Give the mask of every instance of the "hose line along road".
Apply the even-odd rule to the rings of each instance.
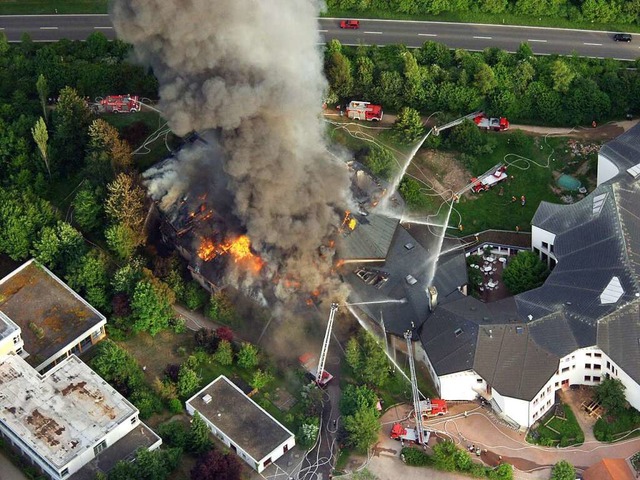
[[[428,40],[439,42],[453,48],[472,50],[482,50],[488,47],[495,47],[514,52],[522,42],[528,42],[535,54],[576,54],[583,56],[634,60],[640,56],[640,33],[629,43],[613,41],[613,32],[514,26],[390,20],[361,20],[359,30],[339,29],[339,19],[321,18],[319,22],[319,33],[325,41],[336,39],[347,45],[369,44],[382,45],[401,43],[413,47],[418,47]],[[93,32],[100,31],[110,38],[116,38],[109,16],[105,15],[45,15],[23,16],[0,16],[0,29],[10,41],[19,41],[23,32],[28,33],[34,41],[55,41],[60,39],[83,40]]]

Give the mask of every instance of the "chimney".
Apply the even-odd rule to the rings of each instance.
[[[435,286],[429,286],[426,291],[428,298],[430,311],[433,312],[435,309],[437,305],[437,299],[438,295],[437,290]]]

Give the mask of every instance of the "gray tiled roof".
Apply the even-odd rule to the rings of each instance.
[[[640,123],[628,130],[618,137],[602,146],[600,150],[600,155],[603,155],[616,165],[621,172],[639,163],[640,163]]]
[[[375,214],[365,216],[357,214],[352,214],[357,222],[356,228],[348,234],[341,237],[338,241],[338,249],[340,258],[347,259],[383,259],[386,257],[397,227],[399,220]]]
[[[597,344],[609,357],[637,382],[640,378],[640,302],[635,302],[618,310],[601,320],[598,325]]]
[[[410,232],[401,225],[397,228],[387,255],[384,265],[375,265],[376,269],[387,272],[389,277],[386,283],[379,289],[364,283],[352,271],[344,276],[353,290],[350,298],[352,302],[392,299],[400,300],[405,299],[405,303],[397,303],[365,305],[359,307],[369,316],[377,321],[383,316],[387,331],[399,335],[410,329],[412,324],[417,328],[423,323],[429,314],[428,298],[425,289],[430,285],[435,285],[438,291],[439,303],[450,301],[449,296],[460,286],[467,283],[465,259],[461,249],[455,249],[437,259],[437,238],[433,235],[426,235],[418,240],[412,236],[413,228]],[[445,240],[442,251],[445,251],[460,243],[457,239]],[[417,281],[413,286],[406,281],[407,275],[413,276]],[[436,260],[435,273],[431,280],[433,264]],[[415,245],[410,250],[404,247],[409,243]]]
[[[531,401],[542,387],[557,370],[558,362],[558,357],[547,352],[535,343],[530,336],[528,325],[500,325],[482,326],[479,330],[473,369],[480,375],[502,395]]]

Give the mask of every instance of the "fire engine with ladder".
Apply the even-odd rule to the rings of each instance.
[[[423,419],[430,416],[443,415],[449,411],[445,401],[441,399],[431,399],[421,400],[417,383],[417,379],[413,355],[412,330],[408,330],[404,335],[406,341],[410,370],[413,404],[413,415],[415,423],[415,428],[406,427],[399,423],[395,423],[392,427],[390,437],[399,441],[406,441],[426,446],[430,437],[430,432],[423,426]]]
[[[124,95],[111,95],[97,99],[96,108],[97,112],[102,113],[133,113],[138,112],[141,108],[141,103],[138,96]]]
[[[376,105],[363,101],[351,101],[346,108],[347,117],[356,120],[377,121],[381,121],[383,117],[382,105]]]
[[[311,374],[318,386],[323,387],[334,377],[329,372],[325,370],[325,365],[335,316],[339,306],[339,304],[334,302],[331,306],[327,327],[318,362],[316,367],[316,361],[314,356],[308,353],[301,356],[299,360],[303,367]]]

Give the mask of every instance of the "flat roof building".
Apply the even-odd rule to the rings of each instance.
[[[2,314],[20,328],[24,347],[19,352],[28,363],[39,371],[45,370],[72,353],[80,353],[105,337],[106,318],[50,271],[35,261],[31,260],[0,280],[0,338],[0,342],[5,329]],[[0,346],[0,353],[5,353]]]
[[[140,446],[155,448],[161,444],[161,439],[138,420],[138,409],[74,355],[64,359],[44,375],[39,374],[18,355],[10,354],[0,357],[0,434],[51,478],[56,479],[68,478],[80,470],[102,452],[129,434],[132,430],[145,429],[152,435],[150,444]]]
[[[268,465],[274,462],[295,445],[295,436],[243,392],[225,376],[220,376],[189,399],[186,403],[187,410],[191,416],[197,411],[209,427],[212,433],[253,468],[259,472],[263,471]]]

